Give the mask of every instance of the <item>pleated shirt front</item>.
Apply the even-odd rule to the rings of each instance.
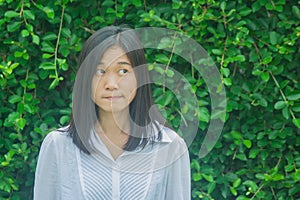
[[[134,151],[124,151],[115,161],[106,147],[96,133],[92,129],[91,141],[96,148],[96,151],[89,155],[80,151],[72,141],[67,132],[59,131],[54,131],[48,134],[44,140],[40,151],[36,173],[34,192],[34,199],[38,200],[41,199],[60,199],[64,200],[70,199],[74,200],[78,199],[95,200],[130,200],[134,199],[149,200],[177,199],[186,200],[190,199],[190,171],[188,151],[185,142],[175,132],[165,127],[162,130],[162,140],[152,144],[148,144],[142,149],[137,149]]]

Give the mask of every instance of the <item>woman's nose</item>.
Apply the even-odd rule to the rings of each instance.
[[[115,90],[119,88],[118,85],[118,79],[115,75],[111,74],[106,74],[107,76],[105,78],[104,86],[106,90]]]

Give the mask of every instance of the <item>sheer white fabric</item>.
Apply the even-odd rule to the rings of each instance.
[[[138,149],[132,152],[125,151],[114,161],[108,150],[94,131],[90,140],[98,150],[90,155],[81,152],[72,141],[67,132],[53,131],[46,136],[41,147],[35,176],[34,195],[34,200],[69,200],[79,200],[83,199],[92,200],[107,200],[111,199],[118,200],[120,199],[125,200],[140,199],[151,200],[171,200],[175,199],[180,200],[190,200],[190,170],[188,150],[185,143],[178,135],[168,128],[164,127],[162,131],[163,136],[161,141],[153,144],[149,144],[143,149]]]

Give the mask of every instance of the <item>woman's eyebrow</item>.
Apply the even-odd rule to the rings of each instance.
[[[116,64],[121,65],[125,65],[132,66],[131,63],[125,61],[121,61]],[[101,62],[99,62],[98,65],[99,66],[105,65],[105,63]]]
[[[127,65],[131,66],[131,63],[125,61],[121,61],[117,63],[120,65]]]
[[[100,65],[104,65],[104,63],[103,62],[99,62],[98,65],[99,66]]]

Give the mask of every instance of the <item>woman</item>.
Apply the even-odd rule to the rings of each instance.
[[[72,119],[69,126],[49,133],[44,140],[40,152],[36,172],[34,191],[34,199],[125,199],[159,199],[180,199],[185,200],[190,199],[190,171],[188,151],[185,143],[176,133],[166,126],[158,111],[154,109],[149,78],[144,51],[134,31],[130,29],[111,26],[96,31],[86,42],[79,57],[79,69],[76,76],[73,93]]]

